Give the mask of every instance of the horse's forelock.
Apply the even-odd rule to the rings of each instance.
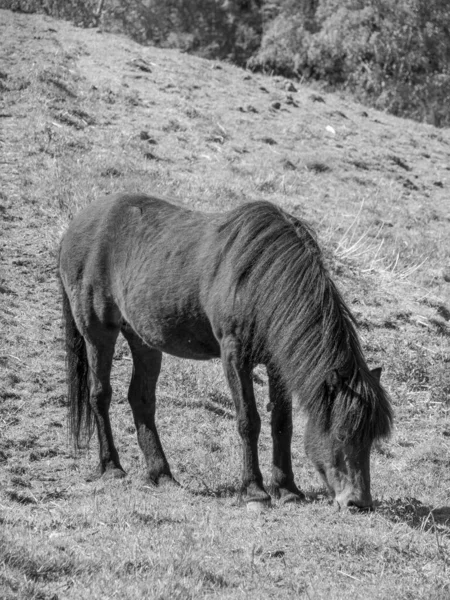
[[[343,442],[349,442],[356,441],[365,445],[370,444],[377,439],[386,437],[390,434],[392,423],[392,412],[387,394],[383,387],[374,375],[369,370],[357,368],[347,384],[345,382],[333,403],[331,434],[337,439]]]

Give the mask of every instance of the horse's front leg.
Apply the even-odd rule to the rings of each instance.
[[[258,461],[258,441],[261,425],[261,420],[257,410],[254,394],[250,367],[242,360],[240,346],[237,340],[232,336],[223,338],[221,345],[222,360],[225,373],[231,392],[236,409],[237,417],[237,427],[242,441],[243,453],[242,495],[249,509],[256,509],[270,504],[270,498],[263,486],[263,480]]]
[[[280,498],[282,503],[297,502],[304,500],[305,496],[297,487],[294,481],[291,456],[291,444],[293,427],[292,422],[292,404],[290,396],[286,393],[282,384],[279,378],[274,370],[268,367],[269,383],[269,390],[271,417],[271,427],[273,443],[273,457],[271,491],[275,497]]]

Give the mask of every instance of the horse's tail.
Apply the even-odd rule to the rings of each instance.
[[[69,436],[76,450],[83,446],[82,440],[89,440],[92,434],[93,418],[91,409],[88,376],[89,371],[85,340],[76,326],[68,296],[61,281],[63,316],[63,325],[65,332],[66,367],[68,393],[68,424]]]

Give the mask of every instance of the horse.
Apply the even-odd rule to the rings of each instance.
[[[155,394],[163,353],[194,360],[220,358],[234,403],[243,456],[241,496],[249,510],[269,506],[272,496],[282,503],[305,501],[305,495],[295,484],[291,457],[293,400],[306,414],[305,450],[338,506],[368,509],[373,505],[370,489],[370,452],[373,441],[390,435],[392,411],[388,394],[380,383],[380,369],[370,370],[364,357],[354,318],[331,277],[311,225],[266,201],[249,202],[223,213],[193,211],[155,195],[120,194],[93,201],[72,219],[60,242],[58,275],[61,283],[65,335],[70,435],[76,447],[97,428],[100,461],[92,477],[119,478],[125,476],[113,438],[109,416],[112,391],[110,377],[115,344],[120,331],[129,345],[134,366],[128,394],[140,446],[146,461],[146,480],[153,485],[175,482],[155,425]],[[261,424],[253,389],[252,369],[259,364],[267,367],[273,448],[270,493],[265,489],[258,459],[258,440]]]

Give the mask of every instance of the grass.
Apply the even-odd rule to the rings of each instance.
[[[450,293],[446,273],[450,265],[448,194],[448,132],[364,109],[344,97],[324,94],[320,103],[313,89],[300,85],[293,102],[286,94],[284,80],[251,74],[224,63],[210,62],[175,52],[141,47],[124,38],[79,28],[44,17],[0,11],[3,58],[0,67],[2,87],[0,189],[0,595],[2,599],[188,598],[429,599],[447,599],[450,592],[450,325]],[[392,396],[396,417],[393,439],[376,445],[372,454],[372,486],[378,507],[370,515],[335,512],[302,448],[304,416],[296,414],[293,459],[297,482],[311,500],[300,507],[275,507],[260,515],[248,514],[238,501],[241,456],[232,405],[219,361],[196,363],[165,356],[158,391],[158,426],[173,472],[183,486],[176,492],[145,487],[142,478],[143,465],[126,396],[132,361],[123,339],[117,346],[113,372],[113,429],[127,477],[124,481],[87,483],[84,476],[96,465],[96,442],[76,457],[68,444],[65,417],[65,387],[59,297],[55,274],[57,240],[73,214],[98,195],[123,190],[151,191],[174,197],[180,204],[204,210],[222,210],[253,200],[265,198],[312,222],[324,247],[331,270],[357,318],[364,349],[371,366],[383,365],[383,379]],[[257,370],[255,388],[262,419],[261,466],[266,482],[270,474],[271,447],[265,373]],[[136,59],[145,60],[152,70],[142,71]]]

